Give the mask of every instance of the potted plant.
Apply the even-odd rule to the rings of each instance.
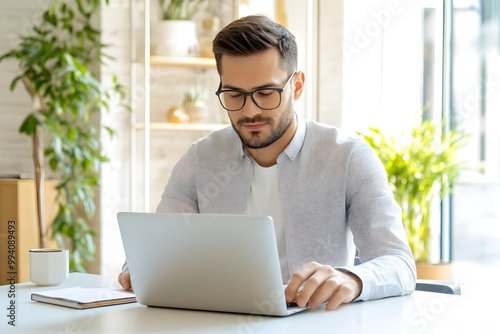
[[[184,95],[183,104],[183,108],[189,116],[189,121],[197,123],[206,121],[207,117],[206,99],[206,95],[204,91],[198,87],[190,87],[185,91]]]
[[[20,82],[29,94],[32,102],[32,109],[23,122],[19,131],[32,139],[38,223],[40,228],[40,247],[46,247],[48,239],[56,239],[59,246],[70,249],[70,267],[72,271],[87,271],[85,260],[90,261],[94,259],[95,248],[93,239],[94,233],[87,222],[95,214],[94,190],[99,184],[99,165],[107,160],[101,149],[100,136],[101,128],[98,124],[98,113],[111,109],[111,100],[117,97],[123,102],[124,88],[115,80],[111,88],[107,91],[88,68],[104,58],[102,51],[103,45],[100,40],[100,31],[95,28],[94,23],[99,12],[100,0],[80,0],[75,2],[68,0],[54,0],[43,14],[41,22],[35,24],[31,33],[19,37],[19,44],[6,53],[0,56],[0,60],[13,59],[19,63],[20,74],[14,78],[11,84],[12,91]],[[52,224],[45,223],[43,187],[45,177],[44,166],[46,160],[57,181],[58,212]],[[110,133],[114,132],[110,127],[104,127]]]
[[[389,183],[393,191],[395,199],[402,208],[402,218],[410,247],[417,264],[417,271],[419,271],[419,265],[429,263],[430,259],[431,217],[437,213],[432,210],[436,199],[442,199],[451,192],[453,184],[457,179],[461,170],[465,168],[464,164],[459,161],[458,153],[466,142],[467,136],[457,130],[444,130],[442,125],[425,119],[419,119],[409,133],[403,133],[398,137],[384,135],[379,128],[369,128],[367,133],[361,135],[377,153],[386,169]],[[420,276],[419,278],[430,278]]]
[[[192,20],[194,16],[200,9],[205,0],[158,0],[159,8],[159,21],[151,23],[151,53],[155,55],[174,56],[182,57],[183,56],[197,56],[199,47],[198,43],[196,23]]]

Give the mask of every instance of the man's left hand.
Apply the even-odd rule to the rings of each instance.
[[[335,310],[340,304],[348,303],[358,297],[361,292],[362,287],[362,283],[359,277],[351,273],[337,270],[327,265],[323,265],[316,262],[309,262],[292,276],[285,291],[286,302],[294,302],[300,307],[308,306],[313,309],[326,302],[326,310]]]

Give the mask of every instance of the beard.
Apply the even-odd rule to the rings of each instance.
[[[244,146],[251,149],[261,149],[269,146],[281,138],[293,122],[294,114],[292,106],[292,99],[290,98],[281,115],[276,122],[273,118],[260,116],[260,114],[252,118],[245,117],[238,120],[236,126],[231,119],[231,125],[238,135]],[[271,128],[271,133],[266,137],[262,137],[262,131],[252,131],[249,136],[246,136],[242,133],[241,128],[243,124],[261,123],[266,122]]]

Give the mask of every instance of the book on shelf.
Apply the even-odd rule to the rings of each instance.
[[[31,300],[51,304],[78,309],[86,309],[90,308],[115,305],[136,302],[136,298],[133,292],[119,289],[105,288],[94,288],[73,287],[67,288],[45,291],[31,294]]]

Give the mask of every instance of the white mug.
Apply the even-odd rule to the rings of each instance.
[[[30,281],[38,285],[45,286],[52,286],[61,284],[69,278],[69,251],[66,249],[55,249],[43,248],[41,249],[29,249],[29,256]]]

